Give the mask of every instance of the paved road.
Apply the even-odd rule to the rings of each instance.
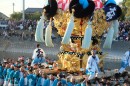
[[[18,42],[17,38],[14,40],[15,39],[11,40],[13,39],[7,40],[3,40],[1,37],[0,40],[0,54],[1,59],[4,58],[10,57],[8,58],[14,58],[14,59],[18,57],[19,56],[31,57],[33,50],[33,48],[34,50],[36,45],[38,43],[34,41],[21,41],[19,40]],[[109,68],[113,69],[121,67],[120,66],[120,60],[126,50],[128,50],[128,49],[130,46],[130,42],[120,41],[114,41],[111,49],[102,49],[102,51],[106,53],[106,52],[109,53],[107,57],[105,59],[105,65],[104,63],[105,68]],[[53,40],[54,46],[53,48],[46,47],[44,43],[40,43],[42,48],[44,49],[48,57],[49,57],[53,59],[58,59],[57,56],[56,56],[59,51],[60,43],[58,40]],[[128,69],[130,70],[129,67]]]

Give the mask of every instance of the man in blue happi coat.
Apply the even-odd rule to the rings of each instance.
[[[0,65],[0,86],[2,86],[4,81],[3,72],[4,69],[1,63]]]
[[[66,80],[62,78],[62,74],[58,74],[56,79],[54,81],[52,86],[57,86],[57,83],[60,82],[62,83],[60,84],[66,85],[67,85],[67,84]]]
[[[37,75],[33,74],[32,70],[33,71],[31,68],[28,72],[27,79],[27,86],[32,86],[36,85],[36,76]]]
[[[20,77],[20,71],[18,70],[18,66],[14,66],[14,76],[13,74],[14,82],[14,86],[18,86],[19,81]]]

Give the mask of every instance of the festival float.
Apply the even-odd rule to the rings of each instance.
[[[40,42],[45,42],[46,46],[50,47],[54,46],[51,38],[52,28],[51,24],[52,22],[53,21],[58,31],[58,34],[62,37],[61,46],[58,55],[59,60],[57,61],[58,65],[58,69],[64,70],[70,72],[75,72],[82,71],[86,68],[86,64],[88,56],[92,53],[89,52],[92,50],[96,50],[98,55],[100,59],[100,68],[103,68],[103,58],[105,57],[105,53],[102,52],[101,47],[101,38],[105,31],[108,34],[105,41],[103,45],[103,48],[111,48],[113,38],[117,38],[116,37],[118,33],[118,29],[119,23],[117,19],[118,19],[121,14],[121,10],[114,0],[109,0],[105,2],[104,7],[101,0],[92,0],[94,1],[88,0],[48,0],[48,5],[46,5],[43,9],[43,13],[40,20],[39,21],[36,30],[35,37],[35,41]],[[45,34],[45,41],[43,38],[43,29],[44,23],[42,23],[46,20],[49,20],[49,23],[46,29]]]

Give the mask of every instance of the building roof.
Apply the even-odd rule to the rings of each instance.
[[[25,13],[33,13],[38,12],[42,12],[42,8],[27,8],[25,11]]]
[[[4,14],[0,12],[0,19],[8,19],[8,17]]]

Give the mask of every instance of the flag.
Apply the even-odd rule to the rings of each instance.
[[[118,17],[118,12],[117,7],[118,6],[114,5],[110,7],[106,7],[106,5],[104,8],[106,17],[106,21],[109,21],[107,22],[114,20],[116,20]]]
[[[95,4],[96,7],[94,8],[98,9],[103,8],[103,5],[102,0],[93,0]]]
[[[57,0],[58,6],[58,8],[60,8],[64,11],[66,11],[69,7],[70,1],[72,0]]]

